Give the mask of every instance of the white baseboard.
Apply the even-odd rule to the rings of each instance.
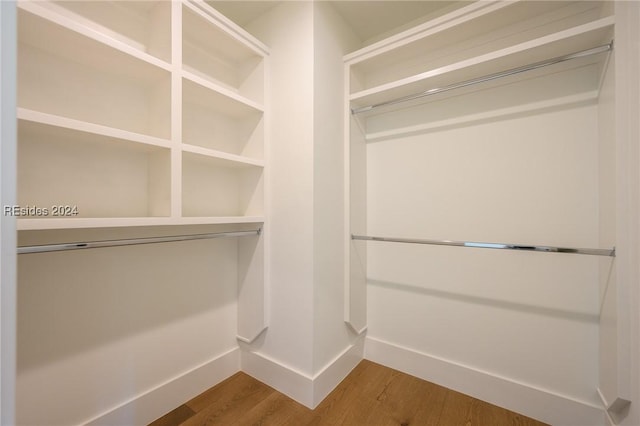
[[[241,365],[242,371],[306,406],[311,407],[313,403],[313,390],[312,386],[313,378],[295,369],[285,365],[263,354],[246,350],[241,351]]]
[[[607,411],[605,409],[605,426],[616,426],[616,424],[613,419]],[[599,397],[604,407],[608,407],[610,405],[606,399],[600,388],[598,388],[597,391]]]
[[[403,347],[371,337],[366,337],[364,358],[488,402],[556,426],[602,426],[605,422],[605,410],[595,402],[582,401],[489,373]]]
[[[83,423],[89,426],[142,425],[148,424],[211,387],[241,370],[310,408],[314,408],[341,382],[363,357],[364,347],[364,338],[359,338],[354,345],[347,348],[318,373],[312,377],[288,367],[263,355],[235,348],[201,365],[127,401]]]
[[[329,363],[316,374],[313,379],[313,404],[312,408],[315,408],[358,364],[364,358],[364,336],[359,336],[355,343],[347,348],[333,360]]]
[[[234,374],[240,370],[240,351],[237,347],[160,385],[84,423],[90,426],[139,425],[146,425],[187,401]]]
[[[241,352],[241,363],[242,371],[306,406],[312,409],[316,407],[349,373],[360,361],[363,357],[364,347],[364,338],[358,338],[355,343],[347,348],[312,377],[262,354],[246,350]]]
[[[86,422],[89,426],[134,425],[147,424],[239,371],[243,371],[308,407],[315,408],[345,377],[364,358],[539,420],[557,426],[601,426],[605,424],[612,424],[599,404],[575,399],[439,358],[371,337],[361,336],[314,376],[305,374],[257,352],[235,348],[128,401]]]

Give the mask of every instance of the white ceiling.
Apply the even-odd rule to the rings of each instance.
[[[441,1],[437,0],[424,0],[420,1],[412,0],[335,0],[330,2],[364,44],[370,41],[403,29],[409,24],[414,24],[426,20],[427,16],[437,14],[442,11],[461,6],[466,3],[458,0]],[[239,25],[244,26],[278,4],[283,1],[264,0],[260,1],[228,0],[212,0],[207,2]]]

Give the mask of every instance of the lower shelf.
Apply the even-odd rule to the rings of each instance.
[[[189,152],[183,152],[182,173],[182,217],[208,217],[249,216],[262,215],[263,209],[263,167],[216,158]]]
[[[21,216],[52,219],[65,218],[105,218],[140,217],[142,221],[150,217],[162,218],[170,215],[170,148],[138,142],[26,120],[18,120],[18,202],[20,206],[41,209],[37,211],[25,211]],[[69,206],[68,210],[57,211],[60,206]]]

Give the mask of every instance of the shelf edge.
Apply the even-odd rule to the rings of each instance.
[[[264,113],[264,109],[263,105],[243,96],[236,92],[205,78],[183,68],[181,71],[181,77],[193,83],[200,85],[231,100],[239,103],[246,107],[254,110],[257,112]]]
[[[129,217],[107,218],[66,218],[52,219],[17,219],[17,231],[37,230],[105,228],[116,228],[158,226],[227,224],[264,223],[264,216],[228,216],[226,217],[184,217],[180,218],[166,217]]]
[[[349,102],[355,102],[360,101],[370,96],[377,95],[407,86],[411,84],[427,81],[428,79],[436,77],[452,72],[502,59],[511,55],[524,53],[528,50],[539,48],[552,43],[568,39],[594,31],[602,30],[614,26],[614,18],[610,16],[604,18],[531,40],[501,49],[463,60],[391,82],[357,92],[349,95]]]
[[[225,152],[190,144],[184,143],[183,142],[182,147],[183,152],[195,154],[217,159],[234,162],[243,165],[261,167],[265,167],[264,160],[256,159],[239,155],[227,153]]]
[[[43,124],[66,129],[98,135],[123,140],[161,148],[171,148],[172,144],[170,140],[102,125],[83,121],[20,107],[17,112],[18,119],[35,123]]]
[[[183,0],[182,4],[189,8],[196,13],[201,16],[212,24],[221,29],[252,50],[257,54],[261,56],[267,56],[270,54],[269,49],[266,45],[211,6],[200,0]]]
[[[173,66],[163,60],[138,49],[126,43],[108,36],[97,30],[77,22],[66,16],[45,7],[36,5],[38,2],[24,1],[18,1],[18,7],[41,18],[53,23],[61,26],[67,30],[77,33],[122,53],[168,72],[172,72]]]

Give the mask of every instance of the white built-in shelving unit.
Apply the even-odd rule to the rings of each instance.
[[[407,96],[452,85],[606,45],[612,41],[614,21],[610,5],[594,2],[551,2],[520,1],[516,2],[477,2],[351,54],[345,58],[349,66],[349,105],[354,110],[391,102]],[[393,105],[358,114],[368,140],[382,139],[403,133],[450,125],[489,114],[504,114],[507,110],[524,104],[559,99],[575,102],[576,96],[597,95],[607,55],[591,55],[526,72],[405,102]]]
[[[459,128],[489,120],[499,121],[503,118],[532,111],[588,102],[597,103],[611,55],[607,46],[613,42],[614,32],[613,3],[607,2],[559,1],[555,2],[523,1],[507,2],[474,2],[345,56],[346,73],[345,118],[350,125],[345,134],[345,147],[347,184],[345,188],[347,208],[345,214],[348,232],[345,239],[345,246],[352,259],[346,263],[345,278],[347,282],[345,320],[357,331],[363,331],[367,325],[366,300],[366,243],[350,241],[350,234],[365,234],[370,227],[367,223],[367,143],[398,140],[415,135],[424,135],[424,141],[438,141],[438,131]],[[524,72],[514,72],[500,78],[491,78],[482,83],[465,85],[467,82],[589,50],[602,47],[602,53],[586,55]],[[432,228],[433,224],[428,225],[415,223],[415,228]],[[404,217],[407,212],[398,212],[394,218]],[[409,237],[428,237],[417,232]],[[425,94],[410,100],[405,99],[417,94]],[[441,90],[455,85],[461,86],[454,89]]]
[[[18,70],[19,142],[18,205],[48,209],[48,215],[32,214],[18,219],[18,229],[24,230],[194,224],[260,223],[264,221],[265,173],[265,77],[268,48],[203,2],[187,0],[181,2],[153,1],[23,1],[18,4],[19,51]],[[61,205],[74,207],[71,216],[52,216],[52,207]]]
[[[238,239],[236,258],[238,269],[238,339],[249,343],[266,328],[265,291],[265,189],[266,185],[265,90],[268,50],[266,46],[201,0],[161,1],[24,1],[18,3],[18,205],[28,211],[17,219],[18,229],[39,241],[57,243],[50,238],[84,238],[82,232],[97,228],[120,235],[144,236],[203,232],[263,229],[259,236]],[[50,233],[33,234],[45,230],[57,230]]]

